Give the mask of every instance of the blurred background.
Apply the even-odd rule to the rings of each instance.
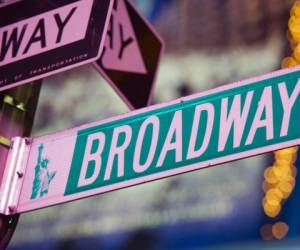
[[[294,177],[293,190],[287,195],[276,213],[271,213],[265,206],[268,178],[267,167],[273,164],[273,153],[230,163],[102,195],[22,215],[9,248],[13,250],[36,249],[42,250],[117,249],[233,249],[300,249],[300,178],[294,169]],[[166,49],[159,71],[153,99],[153,103],[159,103],[222,85],[279,69],[282,59],[291,52],[287,38],[287,23],[294,0],[134,0],[141,11],[153,24],[166,43]],[[99,120],[130,111],[112,89],[91,66],[85,66],[44,80],[33,132],[35,136],[41,135],[62,130],[86,123]]]

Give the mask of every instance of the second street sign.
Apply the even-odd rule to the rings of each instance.
[[[146,108],[107,120],[90,124],[59,133],[29,140],[17,138],[10,153],[5,172],[5,178],[0,206],[1,212],[7,214],[24,212],[77,199],[155,180],[267,152],[300,144],[299,114],[300,108],[300,67],[288,70],[278,71],[268,75],[229,85],[203,93],[190,96],[171,102]]]
[[[113,0],[52,0],[48,1],[32,0],[14,2],[3,6],[0,9],[0,91],[17,86],[21,84],[57,73],[97,60],[100,56],[104,44],[104,40],[112,8]]]
[[[93,64],[100,73],[111,85],[132,110],[145,107],[151,102],[152,93],[154,88],[155,80],[164,45],[162,40],[152,27],[143,17],[130,1],[126,0],[115,0],[103,51],[101,57]]]

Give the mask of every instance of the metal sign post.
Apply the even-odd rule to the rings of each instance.
[[[20,213],[86,197],[183,173],[296,145],[300,144],[300,135],[298,113],[300,106],[300,67],[277,72],[228,85],[202,93],[183,98],[167,103],[146,108],[106,120],[89,124],[62,132],[36,138],[15,138],[13,147],[10,151],[4,176],[6,184],[2,186],[3,198],[0,203],[0,211],[4,214]]]
[[[18,88],[1,93],[0,98],[0,104],[1,109],[0,112],[0,186],[2,186],[6,180],[3,177],[8,154],[12,144],[11,138],[17,136],[29,136],[31,131],[32,126],[39,95],[41,84],[39,81],[31,84],[19,87]],[[0,215],[0,249],[5,249],[12,236],[18,221],[18,215],[12,216],[8,216]],[[1,199],[3,199],[2,193],[1,191]]]

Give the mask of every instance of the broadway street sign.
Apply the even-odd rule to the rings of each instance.
[[[203,93],[190,96],[168,103],[154,106],[103,121],[89,124],[60,133],[31,139],[15,138],[5,171],[4,184],[1,188],[1,196],[0,211],[5,214],[20,213],[98,194],[171,176],[267,152],[300,144],[299,114],[300,108],[300,67],[292,69],[280,71],[264,76],[232,84]]]
[[[128,105],[132,109],[142,108],[148,105],[151,99],[153,89],[156,75],[163,48],[163,43],[161,39],[148,22],[141,15],[130,1],[126,0],[115,0],[102,54],[99,60],[94,63],[95,67],[100,73],[111,85]]]
[[[104,43],[104,38],[107,29],[113,2],[112,0],[52,0],[48,1],[34,0],[27,0],[25,1],[19,1],[5,5],[0,10],[0,91],[20,85],[30,81],[38,79],[76,67],[94,61],[100,57]]]

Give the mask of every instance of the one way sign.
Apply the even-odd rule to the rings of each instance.
[[[103,50],[100,59],[93,64],[99,72],[111,85],[128,105],[132,109],[144,107],[148,105],[150,101],[158,66],[163,48],[163,43],[161,39],[155,32],[150,25],[139,13],[131,2],[127,0],[115,0]]]
[[[113,0],[50,0],[46,1],[34,0],[28,0],[24,1],[14,1],[0,7],[0,91],[11,88],[42,78],[55,74],[89,63],[96,61],[101,55],[107,28],[110,18]]]

